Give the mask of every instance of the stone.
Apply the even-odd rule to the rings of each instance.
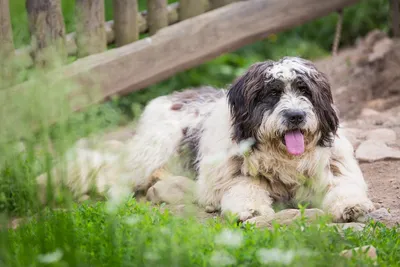
[[[373,109],[367,108],[363,108],[365,109],[362,109],[360,116],[363,117],[367,118],[370,117],[377,116],[381,115],[381,113]]]
[[[287,225],[291,223],[298,218],[300,218],[301,215],[300,210],[296,209],[286,209],[276,213],[273,219],[276,223],[280,224],[284,224]]]
[[[360,218],[359,219],[359,220],[363,220],[364,219],[366,221],[370,219],[381,222],[389,221],[392,217],[392,216],[388,211],[386,208],[381,208],[371,212]]]
[[[310,221],[315,221],[320,217],[324,216],[325,214],[322,210],[318,209],[306,209],[304,212],[304,216]]]
[[[387,55],[387,53],[391,51],[393,45],[393,41],[392,40],[388,38],[383,38],[385,39],[380,40],[374,44],[372,53],[368,55],[368,60],[369,62],[373,62],[377,60],[382,59]]]
[[[361,231],[365,228],[365,224],[361,223],[353,222],[349,223],[334,223],[326,224],[331,227],[336,227],[341,230],[351,229],[355,231]]]
[[[277,224],[288,225],[297,219],[301,217],[301,212],[297,209],[286,209],[278,212],[273,215],[268,215],[258,216],[250,219],[245,222],[253,224],[258,228],[269,228],[272,226],[272,222],[276,222]],[[313,222],[319,217],[325,214],[322,210],[318,209],[304,209],[304,216],[309,222]]]
[[[272,221],[274,217],[275,216],[271,216],[268,215],[264,216],[260,216],[254,217],[250,219],[246,220],[244,224],[251,224],[255,226],[257,228],[267,228],[271,229],[272,227]]]
[[[165,177],[157,182],[151,187],[147,190],[146,198],[150,201],[155,204],[165,203],[170,204],[182,204],[193,201],[193,197],[195,182],[187,177],[179,176],[169,176]]]
[[[365,245],[367,246],[352,248],[354,249],[344,250],[339,254],[342,256],[347,258],[351,258],[358,255],[367,253],[366,254],[366,256],[370,258],[370,259],[377,260],[377,252],[375,247],[371,245]]]
[[[365,135],[364,131],[361,130],[356,128],[344,128],[343,131],[344,136],[346,137],[353,146],[354,149],[356,149],[365,137]]]
[[[395,142],[396,140],[396,133],[394,130],[386,128],[378,128],[380,129],[376,129],[368,131],[366,135],[366,139],[369,140],[375,140],[383,142],[387,144],[391,144]]]
[[[373,162],[381,160],[390,159],[400,159],[400,151],[392,148],[388,147],[384,142],[376,140],[367,140],[363,142],[362,142],[357,149],[355,154],[357,159],[361,162]]]

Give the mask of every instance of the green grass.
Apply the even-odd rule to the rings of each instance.
[[[2,232],[3,248],[7,248],[8,254],[1,257],[5,266],[42,266],[43,254],[56,261],[50,266],[213,266],[226,264],[226,266],[260,266],[261,263],[276,257],[278,262],[271,262],[265,266],[283,266],[286,260],[289,266],[372,266],[372,261],[361,255],[352,259],[346,259],[338,255],[342,250],[367,245],[374,245],[378,251],[379,266],[395,266],[400,260],[400,242],[398,229],[390,229],[381,224],[371,222],[361,234],[347,229],[343,238],[334,228],[328,227],[323,219],[318,223],[308,224],[300,218],[291,226],[277,226],[272,230],[260,230],[250,226],[244,227],[228,220],[210,219],[202,224],[191,217],[181,218],[172,216],[167,209],[163,212],[146,204],[139,204],[133,199],[122,205],[115,213],[108,214],[104,203],[76,206],[70,211],[45,211],[38,220],[34,220],[17,229]]]

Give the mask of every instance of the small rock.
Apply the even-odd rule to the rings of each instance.
[[[90,196],[86,194],[85,194],[81,196],[78,201],[81,202],[82,202],[86,201],[90,199]]]
[[[286,209],[276,213],[274,217],[274,221],[275,221],[279,224],[289,224],[301,216],[300,210],[296,209]]]
[[[383,206],[379,203],[373,203],[375,208],[375,209],[379,209]]]
[[[354,149],[356,149],[365,137],[364,131],[354,128],[344,128],[343,131],[344,136],[348,139],[351,144],[353,145]]]
[[[378,221],[382,222],[390,220],[392,217],[392,216],[388,211],[386,208],[380,208],[366,215],[365,217],[372,219],[376,221]]]
[[[396,140],[396,132],[390,129],[386,128],[382,128],[378,129],[375,129],[367,132],[366,137],[367,140],[375,140],[383,142],[387,144],[391,144],[395,142]]]
[[[272,221],[274,217],[275,216],[270,216],[266,215],[268,216],[260,216],[254,217],[245,221],[245,224],[252,224],[257,228],[271,228],[272,226]]]
[[[181,204],[186,202],[185,200],[192,201],[195,182],[188,178],[181,176],[170,176],[164,178],[157,182],[152,187],[148,189],[146,196],[147,199],[155,204],[159,204],[164,202],[170,204]]]
[[[375,110],[367,108],[363,108],[365,109],[362,109],[360,116],[362,117],[369,118],[367,117],[377,116],[381,115],[381,113]]]
[[[308,220],[313,221],[317,220],[320,217],[324,216],[325,213],[321,210],[319,209],[307,209],[304,211],[304,215]]]
[[[285,225],[289,225],[295,220],[301,217],[301,212],[297,209],[285,209],[274,214],[276,215],[270,215],[258,216],[250,219],[245,222],[253,224],[258,228],[269,228],[272,226],[272,222],[274,221],[279,224]],[[305,217],[310,221],[315,221],[319,217],[324,215],[323,211],[319,209],[305,209],[304,213],[304,217]]]
[[[353,222],[349,223],[334,223],[326,224],[331,227],[336,227],[342,230],[351,229],[353,229],[355,231],[361,231],[365,228],[365,224],[361,223],[358,223]]]
[[[348,258],[353,258],[351,257],[361,254],[359,253],[365,254],[365,252],[367,256],[372,259],[375,260],[377,259],[377,252],[375,247],[371,245],[367,245],[367,246],[352,248],[354,249],[344,250],[339,254],[342,256]]]
[[[362,142],[356,151],[356,158],[362,162],[371,162],[388,159],[400,159],[400,151],[392,148],[388,147],[384,142],[375,140],[368,140],[363,142]]]
[[[368,55],[368,60],[369,62],[373,62],[380,59],[384,58],[386,55],[391,49],[393,45],[393,41],[392,40],[388,38],[383,38],[385,39],[380,40],[374,44],[372,53]]]

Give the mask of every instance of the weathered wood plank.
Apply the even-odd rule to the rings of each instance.
[[[46,63],[46,58],[56,56],[52,53],[57,53],[57,56],[62,60],[66,59],[65,42],[65,26],[61,8],[61,0],[27,0],[26,5],[29,21],[29,25],[32,41],[32,55],[36,63],[41,65]]]
[[[400,1],[398,0],[390,0],[391,2],[391,27],[392,33],[394,37],[400,37]]]
[[[212,9],[218,8],[229,4],[234,2],[237,0],[210,0],[210,4]]]
[[[14,52],[14,47],[12,30],[10,17],[9,0],[0,0],[0,61],[5,59],[7,57]]]
[[[115,42],[117,47],[125,45],[133,42],[139,39],[139,35],[138,16],[139,16],[138,9],[138,5],[137,0],[113,0],[114,25],[115,38]]]
[[[78,52],[78,57],[83,57],[105,51],[107,48],[107,44],[105,28],[105,19],[104,0],[76,0],[76,41]]]
[[[204,13],[206,9],[206,4],[207,0],[180,0],[179,19],[181,21]]]
[[[147,3],[148,12],[147,15],[147,22],[149,29],[149,34],[152,35],[162,28],[168,26],[168,19],[167,0],[148,0]]]
[[[341,8],[358,2],[358,0],[332,0],[328,1],[312,0],[254,0],[237,2],[232,4],[184,21],[161,30],[155,35],[117,49],[110,50],[104,53],[81,59],[61,69],[64,81],[75,81],[82,85],[86,90],[72,96],[73,99],[87,96],[92,88],[101,88],[96,98],[87,98],[73,109],[77,110],[92,103],[97,102],[116,94],[123,94],[144,88],[148,86],[161,81],[177,73],[198,65],[227,52],[235,50],[243,46],[264,38],[270,34],[279,32],[329,14]],[[17,91],[24,89],[23,84],[14,89]]]

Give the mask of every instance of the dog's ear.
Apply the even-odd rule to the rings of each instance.
[[[228,94],[228,101],[231,113],[233,132],[232,139],[238,142],[255,136],[258,127],[260,122],[252,118],[252,105],[259,90],[262,90],[265,80],[265,74],[266,62],[260,62],[252,65],[243,75],[236,79],[229,89]]]
[[[333,99],[331,91],[330,85],[326,76],[323,73],[319,72],[312,80],[317,90],[314,90],[313,99],[316,115],[317,113],[319,124],[319,128],[321,135],[318,145],[326,147],[332,145],[334,137],[338,129],[339,121],[338,115],[334,107],[333,103]]]

